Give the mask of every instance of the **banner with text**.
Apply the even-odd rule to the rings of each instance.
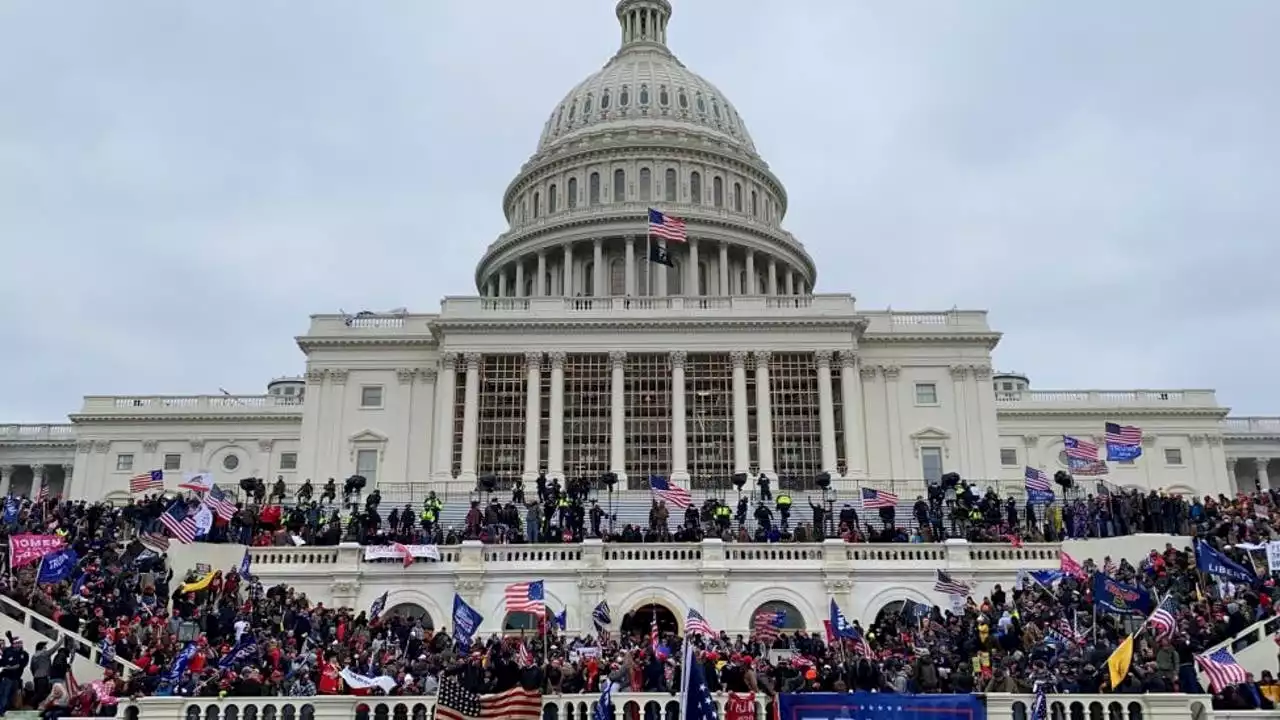
[[[825,693],[783,694],[778,696],[779,720],[822,720],[855,717],[861,720],[986,720],[986,708],[980,695],[919,695],[859,692],[848,694]]]
[[[415,559],[425,559],[439,562],[440,554],[438,547],[434,545],[410,545],[394,546],[388,545],[386,546],[365,546],[364,560],[372,560],[389,559],[402,560],[403,556],[399,548],[406,548]]]
[[[64,547],[66,543],[63,537],[56,535],[24,534],[10,535],[9,549],[11,569],[19,568],[38,561],[45,556]]]

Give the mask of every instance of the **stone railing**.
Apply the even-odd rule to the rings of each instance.
[[[439,315],[428,313],[365,313],[356,315],[326,314],[312,315],[308,335],[319,336],[346,335],[430,335],[429,323],[437,319]]]
[[[195,396],[86,396],[80,415],[108,415],[131,414],[143,415],[166,414],[178,415],[191,414],[228,414],[251,413],[274,414],[301,414],[303,399],[297,396],[254,395],[199,395]]]
[[[856,314],[853,296],[838,294],[776,296],[754,295],[695,297],[527,297],[520,298],[448,297],[442,301],[441,321],[446,321],[498,319],[507,314],[528,319],[546,318],[613,316],[643,319],[714,317],[720,319],[797,314],[816,316],[851,317]]]
[[[0,425],[0,442],[72,441],[75,437],[75,425],[69,424],[16,424]]]
[[[100,647],[81,635],[64,629],[54,621],[24,606],[8,596],[0,595],[0,612],[23,626],[47,638],[52,642],[64,636],[69,638],[74,652],[80,656],[89,659],[94,665],[102,666]],[[126,678],[133,673],[142,671],[137,665],[121,658],[117,658],[109,665]],[[30,652],[35,651],[32,645]]]
[[[1280,435],[1280,417],[1227,417],[1222,422],[1222,429],[1225,434],[1274,435]]]
[[[837,573],[896,570],[939,570],[1003,576],[1021,569],[1057,569],[1060,565],[1060,543],[1025,544],[1019,548],[1004,544],[971,544],[964,540],[951,540],[941,544],[850,544],[834,538],[820,543],[727,543],[715,538],[696,543],[605,543],[593,538],[580,544],[533,544],[485,545],[476,540],[439,547],[441,560],[402,568],[396,560],[365,561],[362,546],[350,542],[334,547],[265,547],[249,549],[253,568],[266,576],[315,574],[352,576],[385,574],[399,578],[436,573],[440,564],[486,571],[531,573],[624,571],[659,568],[713,571],[821,571]]]
[[[372,720],[376,718],[402,720],[431,720],[435,715],[435,696],[315,696],[311,697],[248,697],[204,698],[154,697],[122,702],[118,716],[133,720],[252,720],[271,718],[286,720]],[[1277,711],[1213,711],[1209,695],[1148,694],[1144,695],[1048,695],[1048,719],[1053,720],[1091,719],[1102,720],[1210,720],[1225,718],[1240,720],[1244,717],[1272,720],[1280,717]],[[636,718],[682,717],[679,698],[668,693],[614,693],[614,719]],[[574,720],[593,717],[598,695],[544,696],[543,720]],[[1029,720],[1034,699],[1031,695],[986,694],[987,720]],[[770,717],[766,698],[757,701],[757,719]],[[724,717],[725,694],[716,697],[720,717]]]
[[[996,402],[1003,406],[1043,406],[1051,408],[1081,406],[1186,407],[1217,407],[1216,395],[1213,390],[1182,389],[1178,390],[1044,390],[996,391]]]

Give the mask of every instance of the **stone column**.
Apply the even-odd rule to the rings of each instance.
[[[433,448],[432,472],[436,482],[445,482],[452,478],[452,454],[456,373],[458,357],[457,353],[447,352],[441,356],[441,369],[437,386]]]
[[[718,265],[719,287],[719,296],[727,296],[731,295],[729,281],[729,271],[728,244],[722,241],[719,246],[719,260]]]
[[[672,461],[673,467],[671,479],[684,485],[689,479],[687,452],[687,432],[685,386],[685,363],[687,356],[686,351],[673,351],[671,355],[672,373]]]
[[[45,480],[45,467],[41,464],[32,464],[30,466],[32,473],[31,485],[29,491],[29,497],[33,500],[37,498]]]
[[[465,353],[464,358],[466,366],[463,419],[462,451],[459,480],[473,486],[477,478],[479,383],[479,374],[481,359],[480,353]]]
[[[500,269],[497,276],[497,297],[502,298],[507,297],[508,273],[507,268]]]
[[[609,353],[611,372],[611,400],[610,404],[611,418],[610,471],[617,475],[619,483],[618,490],[626,489],[625,458],[625,372],[626,352],[616,350]]]
[[[533,291],[532,295],[535,297],[543,297],[547,295],[548,290],[545,286],[547,275],[547,260],[545,250],[539,250],[537,253],[537,260],[535,281],[533,285]]]
[[[596,238],[593,242],[593,291],[592,295],[595,297],[606,297],[610,294],[605,286],[605,272],[602,239]]]
[[[734,456],[734,473],[748,473],[750,468],[748,414],[748,404],[745,365],[748,353],[742,350],[732,350],[730,354],[732,365],[733,420]]]
[[[625,238],[625,258],[624,262],[625,296],[633,297],[637,296],[636,279],[635,250],[635,239],[632,235]]]
[[[63,499],[69,499],[74,475],[74,465],[65,463],[62,467],[64,475],[60,494]]]
[[[831,474],[834,478],[838,477],[837,462],[837,452],[835,436],[834,411],[831,368],[832,352],[828,350],[820,350],[815,353],[817,368],[822,470]]]
[[[793,271],[787,271],[785,274],[785,294],[790,295],[795,294],[795,275]]]
[[[697,238],[689,238],[688,243],[688,266],[686,274],[684,293],[685,297],[696,297],[701,294],[699,284],[699,250]]]
[[[526,483],[535,481],[539,470],[540,456],[540,401],[541,367],[543,356],[542,351],[526,352],[526,418],[525,445],[522,478]]]
[[[566,243],[563,247],[563,269],[562,291],[561,295],[565,297],[570,297],[574,296],[573,276],[573,248],[572,243]]]
[[[10,491],[10,486],[12,477],[15,467],[12,465],[4,465],[0,467],[0,496],[7,496]]]
[[[1265,491],[1269,490],[1269,480],[1268,465],[1271,458],[1265,457],[1256,457],[1255,461],[1257,481],[1260,490]]]
[[[769,375],[769,363],[773,354],[769,351],[756,351],[754,355],[756,366],[756,384],[757,426],[759,462],[759,472],[776,481],[777,477],[774,466],[771,403]]]
[[[1232,457],[1227,457],[1226,462],[1229,481],[1229,488],[1231,493],[1239,492],[1239,479],[1236,473],[1237,470],[1238,458]],[[0,488],[7,488],[7,480]]]
[[[755,263],[754,250],[748,249],[746,253],[745,271],[746,277],[746,295],[754,295],[758,294],[759,290],[756,285]]]
[[[564,367],[567,356],[564,351],[553,351],[548,354],[551,367],[548,473],[548,478],[564,479]]]
[[[777,263],[775,258],[770,257],[768,261],[768,275],[767,280],[768,284],[767,291],[768,295],[774,296],[778,295],[778,284]]]
[[[515,286],[513,295],[518,298],[527,297],[524,289],[525,283],[525,269],[523,260],[519,260],[515,266]]]
[[[866,477],[866,459],[863,403],[861,377],[857,367],[858,361],[857,355],[851,351],[841,351],[840,355],[842,396],[842,409],[844,430],[846,477],[857,478]]]

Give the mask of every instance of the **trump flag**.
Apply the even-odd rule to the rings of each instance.
[[[850,694],[823,693],[781,694],[778,700],[779,720],[826,720],[830,718],[857,718],[861,720],[986,720],[986,709],[979,695],[918,695],[858,692]]]

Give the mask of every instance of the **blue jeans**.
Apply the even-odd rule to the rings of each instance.
[[[17,688],[17,681],[9,678],[0,677],[0,715],[3,715],[8,709],[14,693]]]

